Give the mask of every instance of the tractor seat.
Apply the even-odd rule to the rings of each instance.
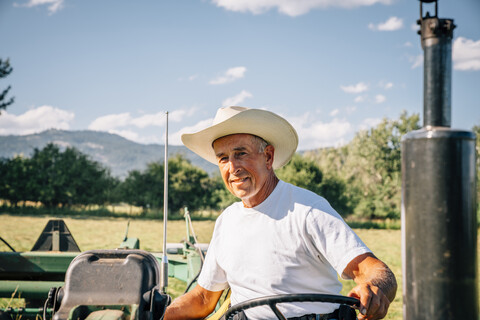
[[[145,311],[152,311],[151,301],[157,300],[159,292],[155,293],[155,299],[150,298],[160,281],[160,270],[159,263],[153,255],[143,250],[94,250],[81,253],[70,264],[65,276],[65,283],[59,301],[60,305],[52,320],[67,320],[75,308],[91,310],[85,306],[134,306],[138,315],[138,319],[147,319],[146,315],[141,315]]]

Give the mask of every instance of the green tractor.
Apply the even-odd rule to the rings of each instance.
[[[173,277],[188,283],[187,290],[192,287],[201,268],[202,260],[208,244],[197,244],[187,212],[187,239],[184,243],[168,244],[165,257],[160,253],[150,253],[140,249],[139,239],[128,237],[128,224],[125,236],[118,249],[81,251],[63,220],[49,220],[30,252],[16,252],[5,240],[0,238],[10,248],[12,252],[0,252],[0,298],[20,297],[25,299],[25,307],[0,309],[0,320],[35,319],[53,319],[57,320],[70,319],[161,319],[170,299],[162,285],[167,282],[162,273],[162,261],[168,259],[168,277]]]

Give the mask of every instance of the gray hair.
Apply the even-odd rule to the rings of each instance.
[[[255,144],[257,144],[258,148],[258,152],[261,153],[262,153],[269,144],[269,143],[262,138],[258,136],[254,135],[252,135],[252,138]]]

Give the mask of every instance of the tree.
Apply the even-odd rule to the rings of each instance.
[[[97,162],[89,159],[87,155],[83,154],[75,148],[67,148],[64,152],[60,154],[58,165],[63,176],[67,176],[69,180],[64,186],[65,196],[61,204],[66,205],[79,204],[83,205],[94,204],[104,204],[107,200],[108,191],[113,188],[115,184],[115,180],[110,175],[109,171],[103,167]]]
[[[403,134],[420,128],[418,113],[410,116],[404,111],[398,120],[383,119],[379,125],[367,131],[362,131],[358,133],[348,147],[349,158],[344,168],[347,176],[347,181],[351,181],[352,188],[358,191],[358,203],[355,210],[357,215],[368,218],[400,218],[401,190],[401,141]]]
[[[0,184],[0,198],[8,200],[13,205],[17,207],[19,202],[33,199],[33,186],[31,183],[32,168],[30,159],[17,156],[11,159],[0,159],[0,177],[2,177]]]
[[[133,170],[129,172],[125,180],[120,184],[121,196],[122,200],[132,205],[143,207],[145,213],[148,208],[159,208],[163,206],[164,190],[164,165],[160,162],[153,162],[148,164],[145,171]]]
[[[169,211],[178,212],[186,206],[192,211],[206,208],[210,208],[217,205],[218,196],[216,194],[219,187],[216,179],[211,179],[205,171],[191,164],[192,163],[181,155],[178,155],[168,160],[169,198]],[[143,172],[136,170],[130,172],[125,180],[120,186],[122,197],[128,203],[133,205],[140,206],[145,209],[150,208],[159,208],[163,206],[164,190],[164,164],[160,162],[153,162],[148,164],[146,170]]]
[[[97,162],[91,160],[85,155],[74,148],[67,148],[62,153],[57,145],[50,143],[41,150],[35,149],[31,159],[33,173],[31,178],[34,184],[34,194],[35,200],[42,202],[46,207],[67,206],[78,204],[86,205],[89,204],[104,204],[107,200],[107,195],[111,193],[110,190],[114,188],[116,182],[111,177],[109,171],[104,168]]]
[[[178,154],[177,156],[169,160],[169,192],[172,196],[169,199],[169,206],[172,210],[177,211],[187,206],[191,211],[207,208],[211,204],[210,199],[214,190],[210,187],[214,186],[211,181],[207,173],[203,170],[191,164],[189,160]]]
[[[295,154],[287,165],[276,171],[276,173],[280,179],[316,193],[322,196],[341,214],[345,216],[351,212],[348,199],[346,198],[345,193],[346,187],[344,182],[336,176],[334,175],[325,176],[314,160]]]
[[[288,164],[281,168],[276,171],[277,176],[282,180],[290,183],[302,188],[307,189],[315,193],[319,194],[322,190],[321,186],[323,181],[323,175],[319,167],[315,163],[314,161],[305,158],[298,154],[294,154],[294,155]]]
[[[128,174],[125,180],[119,185],[120,193],[119,198],[127,203],[135,206],[139,206],[146,210],[149,206],[156,207],[163,204],[163,181],[162,184],[162,188],[161,193],[162,194],[158,193],[158,197],[152,199],[151,196],[152,193],[157,193],[158,188],[159,187],[146,180],[151,180],[148,175],[138,170],[131,170]]]
[[[385,118],[376,127],[358,132],[350,143],[338,148],[328,148],[309,153],[308,156],[316,160],[322,171],[330,175],[334,172],[344,182],[346,187],[345,194],[353,208],[355,215],[365,218],[400,218],[401,190],[401,140],[403,135],[410,131],[420,129],[418,113],[410,116],[403,111],[398,120],[393,120]]]
[[[14,99],[12,96],[11,98],[7,100],[6,96],[11,88],[11,86],[9,86],[5,89],[4,89],[0,95],[0,115],[2,109],[4,110],[10,105],[14,103]],[[10,65],[9,59],[4,60],[0,59],[0,79],[6,77],[11,73],[13,69]]]

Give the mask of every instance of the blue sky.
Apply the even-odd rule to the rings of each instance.
[[[169,143],[181,144],[180,133],[197,131],[209,125],[220,106],[239,105],[270,110],[288,119],[299,132],[301,150],[337,145],[349,141],[357,131],[375,125],[384,117],[396,119],[404,109],[410,114],[423,112],[423,57],[415,22],[419,17],[419,1],[411,0],[145,0],[0,0],[0,58],[9,58],[14,71],[0,82],[0,90],[11,84],[10,96],[15,96],[15,102],[0,117],[0,135],[34,133],[50,128],[73,130],[87,129],[112,132],[141,143],[163,143],[165,132],[165,111],[169,111]],[[456,26],[453,43],[452,128],[471,130],[473,125],[480,125],[480,0],[439,0],[439,17],[454,19]],[[433,11],[433,5],[424,5],[424,10]]]

